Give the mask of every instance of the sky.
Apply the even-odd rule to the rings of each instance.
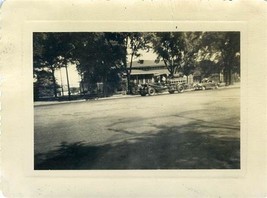
[[[79,75],[75,65],[70,65],[68,68],[68,72],[70,87],[79,87],[79,82],[81,81],[81,77]],[[67,85],[66,70],[65,68],[61,68],[55,72],[55,76],[57,80],[57,83],[61,86],[65,86]],[[155,60],[157,57],[154,53],[150,52],[142,51],[143,52],[139,52],[143,55],[134,60],[141,60],[139,59],[148,60]]]
[[[69,79],[70,87],[79,87],[79,83],[81,80],[81,78],[76,69],[76,65],[72,65],[74,64],[68,66],[68,75]],[[57,80],[57,83],[61,86],[67,85],[66,70],[65,68],[60,68],[55,72],[55,76]]]

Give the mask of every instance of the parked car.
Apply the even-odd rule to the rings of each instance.
[[[205,78],[200,82],[202,83],[197,83],[193,85],[194,90],[200,90],[213,89],[217,89],[218,87],[218,83],[215,82],[207,78]]]
[[[166,85],[159,83],[145,83],[147,84],[142,84],[139,89],[139,92],[141,96],[146,96],[147,94],[151,96],[155,95],[157,93],[162,93],[168,91],[168,87]]]
[[[224,82],[219,82],[218,85],[218,87],[222,87],[226,86],[226,83]]]

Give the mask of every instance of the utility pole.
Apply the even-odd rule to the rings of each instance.
[[[68,98],[70,101],[71,95],[69,82],[68,71],[67,66],[68,68],[67,64],[65,65],[66,71],[67,84],[68,88]]]
[[[68,63],[67,61],[65,65],[66,71],[67,84],[68,88],[68,99],[70,100],[71,99],[71,95],[69,82],[68,71],[68,67],[67,69],[68,65]],[[76,46],[72,45],[72,48],[64,54],[66,55],[71,52],[71,51],[75,49],[75,47]]]
[[[60,68],[60,74],[61,84],[62,96],[64,96],[63,82],[62,79],[61,66]]]

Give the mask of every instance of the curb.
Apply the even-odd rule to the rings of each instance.
[[[111,100],[117,99],[132,98],[138,97],[141,95],[120,95],[122,96],[117,96],[109,97],[94,99],[87,99],[89,100],[84,99],[78,100],[66,101],[58,102],[60,101],[46,102],[34,102],[34,107],[45,106],[55,105],[66,104],[77,103],[89,101],[94,101]]]
[[[120,99],[129,98],[142,97],[139,95],[117,95],[119,96],[105,97],[106,98],[91,99],[85,100],[87,99],[76,100],[70,101],[66,101],[58,102],[60,101],[46,102],[34,102],[34,107],[46,106],[55,105],[66,104],[77,103],[89,101],[94,101],[109,100]],[[219,89],[239,88],[240,88],[240,85],[238,84],[236,85],[220,87]],[[191,92],[195,90],[193,89],[187,89],[189,90],[185,90],[185,92]]]

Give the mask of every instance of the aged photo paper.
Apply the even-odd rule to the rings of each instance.
[[[174,1],[112,1],[23,1],[11,0],[2,2],[0,20],[0,47],[1,157],[1,190],[4,197],[267,197],[266,176],[266,113],[267,15],[267,1]],[[207,45],[195,52],[194,60],[198,63],[205,59],[204,66],[198,71],[194,66],[186,76],[180,72],[188,62],[178,59],[198,46],[193,41],[206,38]],[[228,54],[233,49],[239,68],[227,73],[227,63],[219,64],[223,53]],[[183,52],[176,51],[171,57],[172,52],[160,47],[173,39],[178,41],[181,37],[186,40]],[[143,55],[133,54],[133,60],[121,58],[140,39],[143,43]],[[220,53],[216,51],[219,44],[226,46],[232,39],[234,44]],[[176,75],[180,75],[174,90],[169,83]],[[207,65],[221,67],[216,76]],[[47,67],[51,56],[57,57],[57,62],[52,63],[53,67]],[[84,66],[88,62],[99,67],[80,66],[84,59]],[[154,49],[154,54],[145,52],[149,47]],[[61,46],[65,46],[64,55],[59,53]],[[234,76],[235,88],[229,79]],[[177,62],[177,72],[171,69]],[[214,54],[207,54],[208,50],[215,50]],[[79,58],[80,63],[75,62],[73,57]],[[236,64],[233,58],[228,65]],[[67,67],[65,61],[73,64]],[[110,61],[120,66],[116,68]],[[84,53],[83,49],[87,49],[89,53]],[[107,72],[116,71],[114,75]],[[131,83],[137,85],[129,88]],[[105,68],[98,73],[100,67]],[[193,133],[200,130],[201,134]],[[127,63],[132,67],[127,69]],[[112,83],[106,86],[104,82]]]

